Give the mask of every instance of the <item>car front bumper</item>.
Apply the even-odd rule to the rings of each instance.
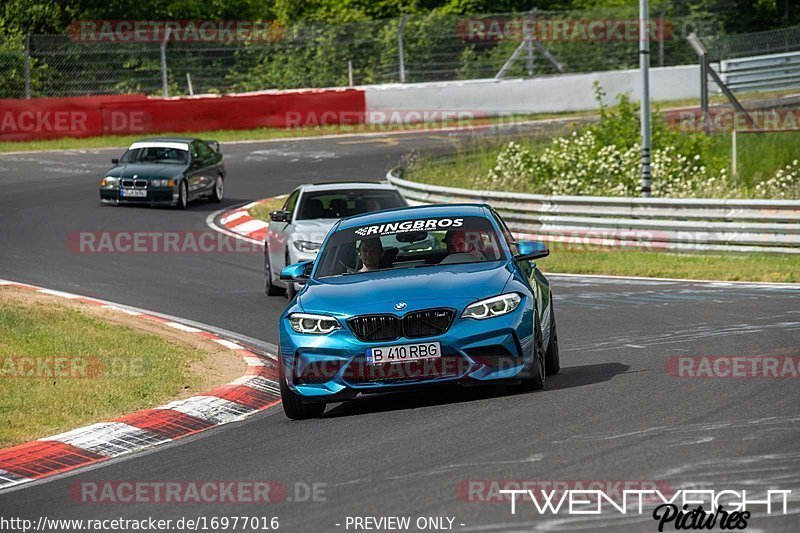
[[[307,399],[325,401],[351,398],[361,393],[389,391],[443,383],[477,384],[519,379],[531,366],[533,354],[533,317],[531,308],[521,306],[516,311],[504,316],[481,320],[456,318],[448,331],[440,336],[365,343],[354,336],[344,319],[340,319],[343,328],[326,335],[300,334],[291,329],[288,319],[284,317],[280,322],[280,355],[288,388]],[[371,365],[366,362],[366,349],[372,347],[421,343],[440,342],[442,357],[411,362]]]
[[[169,188],[159,189],[147,189],[147,196],[143,197],[130,197],[120,196],[120,189],[104,189],[99,189],[101,202],[106,204],[157,205],[177,205],[178,199],[178,191]]]

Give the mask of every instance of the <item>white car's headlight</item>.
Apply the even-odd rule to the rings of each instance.
[[[514,311],[519,305],[521,301],[521,296],[516,293],[509,293],[478,301],[466,307],[461,316],[465,318],[484,319],[503,315]]]
[[[293,330],[299,333],[310,334],[326,334],[342,328],[339,322],[336,318],[324,315],[320,315],[301,313],[293,313],[288,317]]]
[[[294,241],[295,248],[300,251],[306,253],[317,252],[321,247],[321,243],[310,241],[300,240]]]

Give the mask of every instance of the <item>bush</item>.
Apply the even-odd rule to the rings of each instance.
[[[555,138],[543,148],[527,148],[516,142],[510,142],[500,150],[493,166],[484,177],[477,179],[476,187],[497,190],[520,191],[552,195],[591,195],[636,196],[640,193],[640,135],[638,107],[625,95],[618,96],[618,105],[612,110],[602,102],[605,95],[597,83],[595,89],[600,108],[598,122],[572,131],[569,135]],[[800,196],[800,166],[796,160],[753,188],[735,182],[726,173],[725,164],[708,136],[698,132],[685,132],[669,127],[658,114],[654,112],[652,122],[653,149],[651,155],[652,195],[664,197],[711,197],[746,196],[791,198]]]

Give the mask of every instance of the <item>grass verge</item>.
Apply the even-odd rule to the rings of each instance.
[[[270,222],[269,215],[270,212],[282,209],[283,206],[286,200],[287,195],[280,195],[260,202],[247,210],[249,215],[255,218],[268,222]]]
[[[735,281],[783,282],[800,283],[800,258],[796,255],[772,254],[701,254],[675,253],[655,251],[597,248],[593,247],[581,249],[555,244],[551,249],[551,255],[537,262],[544,272],[555,273],[588,274]]]
[[[158,405],[173,398],[197,394],[206,387],[242,374],[245,366],[235,354],[228,353],[223,366],[208,362],[210,357],[221,357],[218,349],[185,339],[182,332],[157,334],[165,326],[146,324],[132,326],[132,321],[145,322],[138,318],[127,316],[115,319],[102,319],[99,310],[85,310],[82,304],[60,305],[45,297],[26,291],[5,288],[0,291],[0,429],[0,448]]]
[[[14,142],[6,141],[0,142],[0,152],[82,149],[93,149],[125,147],[144,137],[195,137],[223,142],[246,141],[259,141],[330,135],[340,135],[364,133],[378,133],[405,130],[413,131],[418,130],[434,131],[438,128],[459,127],[473,127],[501,123],[507,125],[528,120],[554,118],[564,116],[589,116],[595,112],[558,113],[496,117],[456,120],[433,124],[427,123],[410,124],[364,125],[338,125],[289,128],[263,128],[244,130],[225,130],[194,132],[168,132],[147,134],[103,136],[84,138],[65,138],[43,140]]]

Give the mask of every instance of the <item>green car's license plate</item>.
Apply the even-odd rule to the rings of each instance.
[[[120,195],[126,197],[147,197],[147,190],[139,189],[120,189]]]

